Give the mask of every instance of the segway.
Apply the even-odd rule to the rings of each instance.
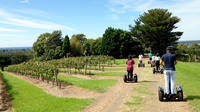
[[[162,86],[159,86],[158,91],[159,102],[160,101],[183,101],[183,90],[181,86],[179,85],[177,85],[176,88],[176,93],[173,95],[170,93],[168,96],[165,92],[164,94],[164,90]],[[169,81],[169,90],[171,91],[170,87],[171,83],[171,81]]]
[[[164,70],[162,67],[158,67],[160,68],[157,70],[156,69],[154,66],[153,70],[153,74],[154,74],[158,73],[163,74]]]
[[[145,64],[141,61],[139,61],[138,66],[139,67],[145,67]]]
[[[124,75],[123,79],[125,83],[130,82],[138,82],[138,78],[136,72],[133,76],[133,78],[130,78],[129,76],[129,79],[127,74],[124,74]]]

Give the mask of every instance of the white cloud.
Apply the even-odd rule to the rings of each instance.
[[[28,3],[30,1],[28,0],[21,0],[20,3]]]
[[[7,32],[24,32],[24,30],[13,29],[0,27],[0,31]]]
[[[74,31],[74,29],[67,26],[58,24],[51,22],[38,20],[30,19],[25,19],[25,17],[12,14],[8,12],[1,10],[0,11],[0,23],[5,24],[13,25],[15,26],[19,26],[31,28],[41,29],[56,30],[67,30]]]
[[[43,17],[48,18],[50,18],[47,12],[39,10],[34,9],[22,8],[20,9],[14,9],[14,11],[22,14],[30,15]]]
[[[181,39],[182,40],[188,40],[192,39],[195,40],[199,39],[199,34],[200,18],[200,0],[167,0],[169,1],[159,0],[109,0],[109,7],[110,11],[117,14],[133,12],[142,13],[150,9],[157,8],[162,8],[169,9],[169,11],[173,13],[174,16],[178,16],[181,20],[181,22],[177,24],[179,27],[177,30],[185,32],[184,33]]]

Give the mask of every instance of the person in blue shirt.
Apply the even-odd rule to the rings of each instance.
[[[150,63],[151,63],[152,57],[152,53],[151,52],[148,54]]]
[[[161,61],[161,65],[164,65],[164,73],[165,83],[165,87],[167,95],[174,95],[175,93],[174,88],[175,90],[175,66],[177,63],[176,56],[170,52],[172,52],[172,46],[168,46],[166,49],[166,54],[163,55],[161,59],[162,59]],[[170,86],[169,88],[169,81],[171,81]],[[170,89],[171,87],[171,91]]]

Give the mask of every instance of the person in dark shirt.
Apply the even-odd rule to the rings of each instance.
[[[162,57],[161,64],[162,66],[164,62],[164,73],[165,83],[165,87],[167,95],[172,94],[172,96],[175,92],[174,93],[175,83],[175,65],[177,64],[176,57],[175,55],[171,53],[172,49],[171,45],[170,47],[169,45],[166,50],[166,55],[165,53]],[[169,88],[169,85],[169,81],[171,81],[171,84]],[[171,91],[170,89],[171,87]]]
[[[135,64],[133,59],[132,61],[132,56],[130,55],[129,54],[127,61],[126,60],[127,68],[126,66],[128,74],[128,79],[131,78],[133,78],[133,68],[134,70],[133,66]]]

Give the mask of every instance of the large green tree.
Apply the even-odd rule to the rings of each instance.
[[[176,41],[180,38],[183,33],[184,32],[174,31],[174,29],[178,28],[174,25],[180,21],[180,20],[178,17],[174,16],[171,15],[173,14],[166,9],[152,9],[145,12],[135,21],[135,26],[131,26],[130,24],[130,29],[132,33],[133,36],[140,40],[140,42],[144,43],[145,47],[151,49],[153,53],[158,53],[161,55],[164,53],[167,46],[176,44]]]
[[[51,33],[45,33],[40,35],[37,40],[33,45],[34,56],[37,58],[39,58],[43,60],[48,60],[61,58],[62,56],[62,48],[61,50],[62,42],[62,32],[60,31],[54,31]]]
[[[110,27],[109,28],[108,27],[103,35],[101,47],[101,54],[113,56],[116,58],[122,58],[126,57],[130,54],[138,55],[141,52],[143,52],[143,50],[142,46],[139,41],[135,38],[133,38],[130,32],[119,29],[115,29]]]
[[[123,34],[123,30],[119,29],[115,29],[111,27],[108,27],[103,35],[101,49],[102,47],[101,51],[102,49],[102,54],[107,55],[114,56],[115,58],[119,58],[120,56],[120,51],[119,53],[120,45],[120,36],[122,32]]]
[[[68,53],[72,52],[71,51],[70,43],[68,35],[66,35],[63,41],[62,48],[62,52],[65,57],[67,54]]]

